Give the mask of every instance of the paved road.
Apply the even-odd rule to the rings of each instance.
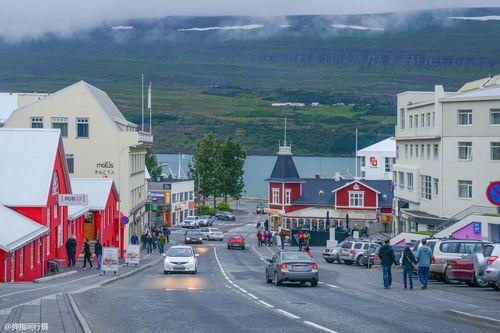
[[[400,290],[400,282],[395,282],[391,291],[385,291],[376,275],[380,271],[337,265],[331,265],[320,262],[320,279],[323,283],[316,288],[291,284],[279,287],[264,282],[265,257],[270,257],[275,248],[259,248],[252,246],[254,239],[249,236],[249,247],[246,251],[228,250],[222,242],[206,242],[195,249],[200,255],[198,275],[163,275],[161,263],[132,277],[112,284],[75,295],[75,299],[94,332],[122,332],[126,331],[149,332],[305,332],[357,332],[361,331],[378,332],[491,332],[491,329],[444,315],[442,311],[446,306],[446,302],[433,305],[442,294],[436,293],[438,289],[406,291]],[[253,236],[255,216],[246,214],[238,223],[219,224],[230,233],[241,233]],[[182,230],[173,232],[173,242],[180,242],[182,235]],[[419,302],[414,299],[427,299],[427,302]],[[451,295],[452,291],[442,291]]]

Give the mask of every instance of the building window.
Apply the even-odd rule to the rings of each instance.
[[[41,260],[42,252],[42,240],[40,237],[38,240],[38,249],[37,264],[40,264]]]
[[[393,176],[392,178],[393,182],[393,186],[394,188],[397,187],[397,171],[393,171]]]
[[[278,204],[279,202],[279,189],[272,189],[272,203]]]
[[[358,157],[358,160],[360,167],[365,167],[366,165],[366,161],[364,156],[360,156],[362,157]]]
[[[421,144],[421,150],[420,154],[421,153],[420,155],[421,159],[424,159],[425,147],[425,145],[423,144]]]
[[[286,189],[285,192],[285,204],[290,204],[291,202],[291,191],[290,189]]]
[[[409,156],[410,154],[410,158],[413,158],[413,144],[410,144],[410,153]]]
[[[365,178],[366,176],[366,171],[361,171],[360,174],[362,178]]]
[[[352,207],[364,207],[364,192],[349,192],[349,206]]]
[[[500,125],[500,109],[493,109],[491,110],[490,111],[490,125]]]
[[[56,129],[60,129],[62,138],[63,137],[68,137],[68,118],[66,117],[53,117],[52,120],[52,128]]]
[[[413,117],[411,114],[409,117],[409,128],[413,128]]]
[[[62,223],[57,226],[58,238],[57,243],[58,247],[62,246],[63,244],[63,225]]]
[[[66,154],[66,161],[69,173],[74,173],[74,155],[72,154]]]
[[[458,194],[459,198],[468,199],[472,198],[472,181],[464,180],[458,180]]]
[[[433,157],[434,159],[438,159],[439,157],[439,145],[437,144],[433,144]]]
[[[408,144],[405,144],[405,159],[408,159],[408,148],[409,150]]]
[[[30,120],[31,124],[31,128],[43,128],[43,117],[31,117]]]
[[[400,125],[401,129],[405,129],[405,109],[401,108],[400,111]]]
[[[405,185],[404,172],[399,171],[401,172],[397,173],[399,174],[399,178],[398,185],[399,188],[404,189]]]
[[[425,126],[425,114],[421,114],[420,118],[421,122],[421,127],[424,128]]]
[[[34,248],[34,242],[33,240],[30,244],[30,268],[33,268],[34,267],[34,263],[35,259],[34,260],[35,255]]]
[[[435,117],[436,119],[435,115],[436,115],[434,111],[432,114],[432,126],[435,127]]]
[[[427,144],[427,159],[430,159],[431,153],[431,145],[429,144]]]
[[[418,158],[419,156],[419,144],[416,144],[415,147],[415,157]]]
[[[472,160],[472,142],[458,142],[458,159],[462,161],[468,161]]]
[[[426,118],[426,123],[427,127],[430,127],[431,125],[431,114],[429,113],[427,113]]]
[[[500,160],[500,142],[492,142],[490,143],[491,149],[491,160],[496,160],[496,161]]]
[[[19,276],[25,275],[24,274],[24,247],[22,247],[19,252]]]
[[[52,183],[52,194],[56,194],[59,193],[59,190],[58,175],[56,170],[53,174]]]
[[[417,115],[415,115],[415,128],[418,128],[419,126],[419,116]]]
[[[431,181],[431,177],[429,176],[422,175],[420,176],[421,180],[421,198],[428,199],[428,200],[432,199],[432,195],[431,188],[432,186]]]
[[[89,136],[89,119],[87,118],[82,118],[80,117],[76,119],[77,127],[77,138],[88,138]]]
[[[436,196],[440,195],[439,194],[439,180],[438,178],[434,178],[433,180],[434,194]]]
[[[413,190],[413,173],[407,173],[407,182],[408,190],[411,191]]]
[[[54,219],[55,221],[58,217],[58,207],[56,204],[53,209],[53,213]]]
[[[457,121],[459,126],[467,126],[472,125],[472,110],[458,110],[458,114],[457,112],[458,117]]]
[[[385,157],[385,172],[391,172],[393,167],[393,164],[395,164],[395,158],[391,157]]]

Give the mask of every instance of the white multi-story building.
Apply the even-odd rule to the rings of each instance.
[[[170,226],[175,226],[181,224],[186,217],[194,215],[195,210],[194,191],[194,181],[186,179],[173,179],[162,177],[157,177],[160,179],[153,179],[147,183],[150,197],[153,204],[157,207],[155,222],[158,224]]]
[[[357,151],[358,162],[360,170],[360,176],[368,180],[392,180],[392,170],[396,157],[396,141],[394,137],[389,138]]]
[[[496,208],[488,200],[486,190],[489,184],[500,179],[500,76],[467,83],[458,92],[446,93],[442,86],[436,86],[434,92],[416,92],[408,91],[397,95],[397,124],[396,128],[397,160],[393,168],[393,177],[395,202],[393,207],[397,216],[395,228],[395,233],[406,231],[418,231],[431,229],[447,220],[458,220],[479,211],[495,212]],[[499,225],[490,225],[486,233],[491,233],[493,239],[500,238]]]
[[[113,178],[120,197],[119,209],[121,213],[128,217],[130,222],[125,229],[125,245],[130,238],[128,234],[134,232],[138,234],[145,228],[147,217],[145,210],[145,204],[147,200],[145,172],[145,158],[146,150],[153,142],[153,137],[150,133],[139,132],[137,125],[126,120],[120,111],[105,92],[83,81],[80,81],[63,89],[27,104],[16,109],[5,123],[5,127],[14,128],[60,128],[66,155],[66,160],[71,176],[77,178],[87,178],[106,177]]]

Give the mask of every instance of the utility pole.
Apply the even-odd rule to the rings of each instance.
[[[358,146],[358,128],[356,128],[355,133],[355,179],[359,178],[358,177],[358,160],[357,156]]]

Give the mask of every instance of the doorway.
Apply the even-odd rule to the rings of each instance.
[[[84,228],[84,238],[88,238],[90,240],[94,240],[95,231],[94,228],[94,220],[92,215],[88,215],[85,217]]]

